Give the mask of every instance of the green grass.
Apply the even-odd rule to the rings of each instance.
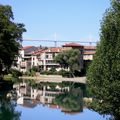
[[[13,79],[12,74],[7,74],[9,75],[4,75],[4,80],[8,81],[12,81],[12,77]]]

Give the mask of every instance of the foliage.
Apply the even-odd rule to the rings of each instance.
[[[34,67],[30,69],[24,73],[25,75],[30,76],[35,76],[37,69],[38,68]]]
[[[25,81],[27,82],[26,83],[30,86],[34,88],[36,88],[36,84],[37,85],[35,81],[36,80],[30,79]]]
[[[61,65],[62,68],[69,68],[72,73],[73,73],[76,71],[74,70],[81,71],[82,67],[80,59],[81,57],[80,51],[77,49],[72,49],[70,50],[64,51],[60,53],[56,56],[55,56],[54,60]]]
[[[11,68],[8,72],[8,74],[6,75],[4,75],[4,80],[11,81],[15,83],[18,82],[20,82],[19,76],[22,76],[22,72],[18,71],[20,70],[13,69]]]
[[[82,95],[82,93],[80,88],[73,88],[69,91],[71,92],[68,92],[61,94],[57,96],[56,95],[55,102],[56,104],[61,106],[63,110],[63,111],[70,112],[78,112],[83,110],[83,103],[82,98],[83,100]]]
[[[40,72],[40,74],[49,75],[60,75],[58,71],[56,71],[56,69],[54,67],[49,70],[47,70]]]
[[[21,113],[15,110],[16,104],[15,102],[11,102],[10,100],[11,99],[6,97],[6,93],[3,93],[0,97],[0,120],[20,120]]]
[[[90,60],[84,60],[84,66],[82,70],[82,75],[86,76],[87,70],[88,70],[90,65],[92,61]]]
[[[12,81],[12,74],[7,74],[9,75],[4,75],[4,80],[11,81]]]
[[[63,70],[63,69],[59,71],[53,70],[55,69],[51,69],[49,70],[43,71],[39,74],[48,75],[62,75],[62,77],[69,77],[69,78],[73,77],[72,73],[69,71]]]
[[[107,10],[105,15],[101,24],[101,29],[100,40],[101,40],[97,47],[96,56],[95,54],[94,59],[88,71],[87,75],[88,83],[94,96],[94,104],[91,105],[93,109],[97,111],[101,114],[109,114],[113,116],[115,120],[119,120],[120,118],[120,2],[117,0],[112,0],[111,3],[111,8]]]
[[[38,73],[38,67],[35,66],[33,67],[24,73],[25,75],[30,76],[35,76],[36,74],[37,71]]]
[[[56,75],[57,73],[57,71],[53,71],[48,70],[44,71],[43,71],[39,74],[48,75]]]
[[[70,71],[62,70],[61,73],[62,77],[66,77],[70,78],[73,77],[72,73]]]
[[[35,66],[34,66],[29,70],[31,70],[35,72],[39,71],[37,70],[39,69]]]
[[[21,72],[18,70],[14,69],[10,69],[9,72],[11,75],[12,73],[12,77],[19,78],[17,77],[22,76],[22,72]]]
[[[65,51],[58,54],[58,55],[54,57],[54,61],[60,64],[62,68],[68,68],[68,64],[67,59],[68,61],[68,56],[67,51]]]
[[[15,57],[18,53],[18,50],[20,46],[20,41],[22,41],[22,33],[26,31],[25,30],[24,25],[19,23],[15,23],[14,20],[13,13],[11,7],[9,6],[0,5],[0,74],[4,74],[2,72],[3,68],[5,69],[9,69],[11,67],[11,63],[12,64]]]

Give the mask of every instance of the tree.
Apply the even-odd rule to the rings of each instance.
[[[65,51],[64,51],[58,54],[54,59],[55,61],[61,65],[61,67],[66,68],[70,67],[69,68],[72,73],[74,73],[76,69],[76,71],[81,71],[82,67],[81,55],[79,50],[77,49],[73,49]]]
[[[15,57],[18,53],[19,47],[20,47],[20,43],[22,40],[22,33],[26,31],[23,24],[17,23],[14,22],[13,14],[12,10],[10,6],[6,6],[0,5],[0,77],[3,73],[2,74],[4,68],[5,71],[5,69],[9,69]]]
[[[62,52],[60,53],[56,56],[54,57],[54,61],[58,63],[59,63],[62,68],[68,68],[68,62],[67,64],[68,54],[67,56],[66,52]]]
[[[88,84],[94,96],[93,103],[91,106],[92,108],[101,114],[109,114],[114,117],[111,119],[118,120],[120,119],[120,4],[119,0],[112,0],[111,2],[111,6],[106,12],[104,17],[103,18],[101,25],[100,43],[98,44],[96,53],[94,57],[94,59],[91,65],[90,66],[87,74]]]
[[[5,93],[1,92],[0,95],[1,93],[0,100],[0,120],[20,120],[21,112],[16,111],[15,108],[17,104],[15,103],[17,102],[10,101],[10,97],[9,99],[6,94],[7,94],[7,90]]]

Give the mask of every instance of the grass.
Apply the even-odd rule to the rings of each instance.
[[[12,81],[12,77],[13,79],[12,74],[7,74],[9,75],[4,75],[4,80],[8,81]]]

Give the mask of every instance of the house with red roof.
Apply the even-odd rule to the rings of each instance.
[[[62,46],[64,49],[65,50],[74,49],[78,49],[82,51],[83,51],[83,45],[81,45],[77,43],[68,43]]]
[[[63,48],[48,48],[48,49],[37,51],[32,54],[32,59],[31,63],[32,61],[32,66],[39,66],[40,70],[50,70],[52,68],[56,68],[56,70],[60,69],[60,65],[59,64],[54,62],[54,57],[63,50],[61,49]]]
[[[84,46],[83,59],[84,60],[93,60],[93,57],[96,51],[96,46]]]
[[[68,43],[66,44],[65,44],[61,47],[42,48],[33,46],[26,46],[20,49],[19,52],[19,56],[17,60],[17,66],[18,70],[23,71],[21,72],[25,72],[29,69],[35,66],[36,67],[37,67],[41,70],[51,70],[49,69],[54,68],[58,71],[61,70],[60,66],[59,64],[54,62],[54,57],[60,53],[60,52],[72,49],[79,49],[80,51],[80,59],[79,59],[81,64],[81,68],[82,68],[84,67],[84,63],[87,61],[89,61],[93,60],[93,56],[94,56],[96,50],[96,46],[84,46],[80,44],[76,43]]]
[[[17,62],[17,66],[18,70],[23,71],[21,72],[26,72],[27,70],[31,68],[31,56],[33,52],[39,49],[38,47],[32,46],[26,46],[24,47],[19,50],[19,54]]]

